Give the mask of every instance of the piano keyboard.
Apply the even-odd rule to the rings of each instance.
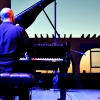
[[[59,58],[32,58],[32,60],[41,61],[49,61],[54,62],[63,61],[63,59]],[[27,58],[21,58],[18,60],[27,60]]]

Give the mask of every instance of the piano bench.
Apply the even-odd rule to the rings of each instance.
[[[20,96],[24,97],[23,96],[25,97],[25,95],[27,99],[28,98],[27,100],[31,100],[31,91],[34,80],[34,78],[31,74],[25,73],[1,73],[0,76],[0,96],[13,96],[15,99],[15,95],[16,96],[22,97]]]

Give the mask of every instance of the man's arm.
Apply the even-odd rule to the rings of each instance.
[[[21,36],[23,41],[24,48],[26,53],[25,56],[29,59],[31,59],[33,57],[34,53],[34,47],[30,40],[28,35],[26,31],[23,29],[22,32]]]

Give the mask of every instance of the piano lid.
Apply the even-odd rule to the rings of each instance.
[[[56,0],[40,0],[40,1],[26,9],[20,13],[15,16],[15,24],[18,24],[16,23],[21,24],[19,25],[25,29],[27,29],[35,20],[39,14],[42,10],[43,7],[44,8],[48,6],[48,5],[54,1]],[[42,8],[41,7],[42,5]]]

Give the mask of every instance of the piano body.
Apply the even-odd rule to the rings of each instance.
[[[22,71],[27,72],[32,73],[34,69],[37,70],[39,69],[44,70],[55,70],[59,68],[60,71],[59,76],[59,81],[60,95],[60,99],[58,100],[65,100],[66,96],[66,89],[67,81],[66,83],[67,73],[68,69],[70,65],[70,42],[65,43],[67,44],[64,43],[59,45],[60,44],[54,44],[56,45],[50,44],[34,44],[36,49],[36,52],[33,60],[20,60],[20,63],[22,67],[20,67]],[[34,21],[39,14],[42,10],[44,11],[44,8],[55,0],[41,0],[34,5],[25,10],[19,14],[15,16],[15,22],[19,24],[21,24],[19,25],[25,29],[29,27]],[[45,12],[44,13],[48,19],[47,14]],[[50,23],[50,21],[48,18],[49,21]],[[59,36],[58,33],[57,35]]]
[[[35,57],[32,58],[35,58],[30,61],[28,60],[23,59],[25,60],[20,59],[21,64],[23,64],[24,68],[24,72],[25,70],[27,71],[29,70],[29,72],[34,69],[37,70],[55,70],[59,68],[60,67],[61,70],[62,68],[62,67],[59,66],[65,66],[66,65],[65,69],[66,68],[69,67],[69,61],[70,63],[69,59],[66,54],[70,52],[70,43],[67,43],[67,45],[61,44],[32,44],[35,45],[35,51],[36,49]],[[19,25],[24,28],[25,29],[26,29],[34,22],[36,18],[42,10],[55,0],[40,0],[40,1],[28,8],[23,11],[22,12],[15,16],[15,23],[21,24]],[[27,70],[24,65],[28,65],[29,66],[28,68],[30,69]],[[66,59],[68,60],[63,60]],[[63,68],[64,69],[64,67]]]
[[[69,44],[67,43],[68,44],[64,46],[63,44],[33,44],[35,45],[35,49],[36,51],[34,56],[32,60],[28,60],[26,59],[25,61],[25,57],[24,54],[20,60],[20,65],[21,63],[23,67],[24,65],[24,69],[22,66],[21,68],[23,69],[19,69],[23,71],[28,71],[32,73],[31,71],[36,70],[58,70],[58,67],[61,71],[61,69],[65,71],[66,70],[68,70],[70,62],[70,60],[68,56],[67,55],[68,51],[67,53],[68,49],[65,49],[69,46],[70,49],[70,42]],[[27,67],[28,66],[30,67]]]

